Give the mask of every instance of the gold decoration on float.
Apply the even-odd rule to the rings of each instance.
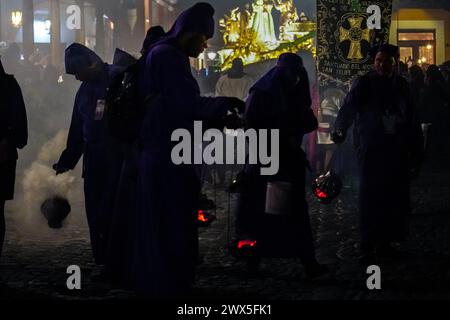
[[[309,21],[303,12],[299,15],[297,9],[292,0],[254,0],[251,4],[247,4],[242,8],[238,7],[231,10],[224,18],[219,21],[225,45],[223,49],[219,51],[221,59],[221,69],[225,70],[231,67],[232,61],[237,58],[241,58],[245,64],[249,64],[261,61],[279,58],[282,53],[291,52],[295,53],[301,50],[311,51],[315,56],[314,38],[316,34],[316,23]],[[276,29],[273,14],[274,9],[280,13],[278,38],[276,35]]]

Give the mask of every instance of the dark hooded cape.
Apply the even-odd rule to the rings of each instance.
[[[176,129],[183,128],[193,133],[194,120],[201,120],[207,123],[220,121],[228,111],[223,99],[201,97],[199,87],[191,72],[189,59],[177,45],[176,36],[185,31],[201,32],[209,37],[214,33],[213,8],[206,4],[198,4],[181,14],[166,37],[151,48],[146,60],[145,73],[141,87],[143,91],[141,95],[145,97],[152,94],[160,96],[158,100],[150,106],[146,106],[145,115],[139,143],[142,149],[138,159],[139,172],[137,196],[137,213],[136,282],[136,290],[141,294],[152,297],[161,298],[186,294],[194,282],[194,269],[198,255],[197,217],[196,212],[200,188],[200,183],[193,164],[174,165],[171,158],[171,149],[175,145],[171,140],[171,134]]]
[[[109,82],[118,71],[116,67],[104,64],[98,56],[91,50],[79,44],[72,44],[66,51],[66,72],[75,74],[79,68],[90,66],[97,61],[103,63],[103,69],[95,79],[83,82],[76,95],[66,148],[59,159],[58,165],[73,170],[83,155],[83,169],[85,205],[90,232],[91,242],[94,258],[97,263],[103,264],[105,259],[107,236],[112,209],[112,202],[111,195],[114,195],[116,184],[110,179],[114,178],[110,174],[118,159],[111,155],[111,141],[107,126],[105,114],[96,117],[96,110],[99,100],[105,100]]]
[[[237,225],[239,232],[258,241],[261,255],[272,257],[300,257],[304,264],[316,262],[307,205],[305,198],[305,180],[306,158],[301,146],[303,135],[317,129],[317,121],[311,109],[311,101],[307,72],[294,57],[288,57],[288,61],[280,59],[278,66],[272,69],[250,89],[250,95],[247,101],[246,120],[248,128],[257,129],[279,129],[280,135],[280,167],[278,173],[274,176],[264,176],[260,174],[261,164],[246,164],[244,171],[249,184],[241,195],[240,207],[237,219]],[[290,205],[291,209],[289,214],[280,216],[273,216],[265,214],[265,206],[267,183],[272,181],[283,181],[291,183],[293,199]],[[286,84],[292,74],[288,71],[298,67],[298,71],[293,74],[301,79],[296,87],[288,90]],[[287,66],[282,62],[287,62]]]

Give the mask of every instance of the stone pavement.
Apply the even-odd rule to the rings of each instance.
[[[300,262],[295,259],[266,259],[262,262],[260,276],[249,276],[246,272],[245,264],[229,255],[227,249],[227,194],[220,189],[217,193],[217,218],[209,227],[200,229],[200,249],[205,261],[198,268],[194,297],[201,299],[251,298],[269,300],[306,300],[343,299],[348,300],[446,299],[450,299],[450,195],[449,176],[430,174],[414,182],[412,189],[414,211],[411,217],[411,236],[407,241],[398,245],[401,255],[399,259],[382,261],[380,265],[382,274],[381,290],[369,291],[366,286],[366,267],[359,264],[356,259],[358,255],[358,224],[355,188],[345,187],[340,197],[330,205],[321,205],[308,194],[311,218],[319,262],[329,265],[330,274],[314,281],[305,280]],[[15,217],[20,213],[14,212],[14,205],[8,207],[7,218],[7,238],[4,255],[0,265],[1,276],[10,287],[2,298],[9,299],[84,299],[103,300],[133,298],[133,293],[112,289],[107,285],[93,281],[92,277],[98,270],[92,260],[86,223],[83,216],[82,203],[74,204],[70,218],[63,230],[55,231],[36,225],[36,229],[41,228],[41,233],[29,228],[25,230]],[[66,268],[72,264],[80,265],[82,272],[82,290],[69,291],[66,287]],[[211,199],[215,197],[211,186],[207,185],[205,189]]]

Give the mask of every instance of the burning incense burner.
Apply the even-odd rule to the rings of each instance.
[[[335,174],[329,171],[325,174],[321,175],[314,180],[312,184],[312,189],[315,196],[320,202],[324,204],[328,204],[339,195],[342,189],[342,183],[339,177]]]
[[[62,223],[69,214],[71,210],[71,207],[67,199],[59,196],[52,196],[44,201],[41,206],[41,211],[45,218],[47,219],[49,227],[53,229],[58,229],[62,228]]]

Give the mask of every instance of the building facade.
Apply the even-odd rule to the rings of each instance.
[[[63,57],[64,49],[73,42],[82,43],[94,50],[107,61],[111,61],[113,53],[116,47],[120,48],[132,53],[138,54],[147,29],[154,25],[162,25],[166,31],[170,27],[177,15],[177,0],[26,0],[0,0],[0,41],[3,47],[13,43],[20,44],[24,60],[37,51],[49,56],[52,64],[57,65],[61,64]]]
[[[394,4],[394,11],[392,17],[392,23],[390,33],[390,43],[400,46],[401,60],[405,62],[411,61],[414,64],[434,64],[438,65],[450,60],[450,1],[396,1]]]

